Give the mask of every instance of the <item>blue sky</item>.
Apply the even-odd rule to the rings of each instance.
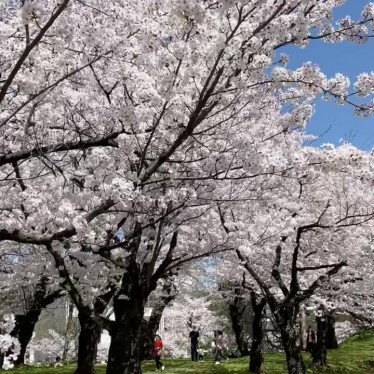
[[[357,75],[364,71],[369,72],[374,70],[374,39],[370,39],[366,44],[362,45],[346,42],[335,44],[330,44],[319,41],[311,41],[307,48],[303,49],[292,46],[281,50],[290,56],[289,68],[296,68],[306,61],[311,61],[319,65],[322,71],[329,77],[333,76],[338,72],[348,76],[353,84]],[[315,114],[307,129],[308,132],[314,135],[323,135],[313,144],[318,145],[325,143],[339,144],[342,139],[350,142],[357,147],[367,150],[371,150],[374,146],[374,115],[367,119],[359,118],[355,115],[352,107],[348,106],[336,106],[333,101],[325,102],[319,99],[316,104]],[[345,5],[337,9],[335,13],[335,18],[338,19],[349,15],[354,19],[358,19],[362,10],[369,0],[347,0]]]

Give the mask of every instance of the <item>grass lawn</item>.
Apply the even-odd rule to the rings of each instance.
[[[330,368],[323,373],[330,374],[374,374],[374,366],[370,367],[366,363],[369,361],[374,361],[374,334],[365,333],[352,338],[337,350],[329,352],[328,357],[328,363]],[[207,374],[241,374],[248,373],[248,358],[228,361],[217,367],[211,359],[201,363],[195,363],[188,360],[165,360],[165,364],[166,368],[165,373],[174,374],[192,374],[196,373]],[[58,368],[46,367],[42,368],[26,367],[10,371],[6,373],[26,374],[71,374],[75,371],[73,366],[65,366]],[[273,374],[286,374],[285,360],[283,354],[267,354],[265,357],[265,363],[266,373]],[[153,362],[147,362],[143,364],[144,374],[149,374],[154,373],[155,369]],[[308,370],[308,374],[313,374],[319,372],[311,367],[310,357],[306,354],[305,359]],[[105,366],[98,366],[97,374],[105,374]]]

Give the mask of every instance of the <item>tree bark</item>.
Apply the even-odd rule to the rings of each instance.
[[[5,353],[4,353],[0,351],[0,369],[1,371],[4,363],[4,361]]]
[[[266,303],[266,299],[262,297],[258,302],[256,295],[252,290],[251,296],[252,306],[253,311],[252,334],[252,343],[251,348],[249,353],[250,357],[249,372],[258,374],[261,373],[263,368],[263,356],[262,352],[263,334],[263,313]]]
[[[139,355],[141,361],[149,358],[150,354],[154,341],[154,337],[158,329],[161,320],[162,314],[156,313],[153,309],[151,317],[149,321],[143,319],[141,327],[141,332],[139,336]]]
[[[288,374],[305,374],[306,372],[305,366],[302,355],[301,350],[297,343],[298,338],[298,334],[295,329],[293,324],[284,324],[281,328],[281,336],[282,342],[286,356],[287,365],[288,369]]]
[[[288,371],[289,374],[305,374],[305,366],[301,352],[300,348],[296,346],[294,347],[289,347],[285,348],[285,349]]]
[[[106,374],[142,374],[140,351],[139,347],[140,341],[139,337],[140,335],[142,321],[144,313],[145,300],[141,300],[141,295],[139,295],[139,300],[127,300],[131,302],[123,303],[126,304],[126,309],[120,308],[116,304],[114,308],[116,319],[113,330],[111,334],[111,342],[109,350],[108,362]]]
[[[135,260],[127,273],[123,275],[120,292],[115,297],[113,303],[113,308],[115,316],[115,321],[111,333],[111,343],[109,348],[109,352],[107,368],[106,374],[141,374],[140,339],[141,328],[143,319],[145,306],[150,292],[146,277],[142,276],[141,272]]]
[[[335,331],[335,317],[333,312],[329,312],[326,316],[327,322],[326,341],[326,348],[329,349],[336,349],[338,348],[338,344]]]
[[[20,365],[25,363],[25,354],[29,343],[32,337],[36,323],[38,322],[39,317],[41,313],[41,308],[36,310],[32,310],[28,311],[25,315],[15,315],[15,322],[16,324],[11,334],[11,335],[19,340],[20,346],[20,352],[14,365]]]
[[[84,311],[80,310],[78,316],[80,327],[79,341],[78,356],[77,368],[75,374],[95,374],[95,367],[97,351],[97,347],[101,337],[101,333],[102,329],[101,324],[94,319],[89,312]]]
[[[174,300],[177,295],[175,287],[171,281],[166,281],[163,286],[162,290],[162,294],[158,303],[153,307],[151,315],[148,321],[143,319],[141,329],[139,345],[139,349],[140,361],[148,358],[150,352],[154,341],[154,337],[158,330],[163,313],[166,307]]]
[[[286,356],[287,365],[288,369],[288,374],[305,374],[306,370],[301,351],[301,349],[298,343],[299,337],[299,332],[296,330],[295,325],[296,319],[299,312],[299,306],[296,302],[280,307],[279,311],[275,311],[274,315],[281,333],[281,338],[284,349]]]
[[[249,355],[248,345],[247,341],[243,327],[243,314],[246,308],[243,304],[243,299],[241,296],[241,291],[239,287],[236,287],[234,293],[235,291],[235,296],[233,300],[228,302],[230,316],[232,328],[235,336],[237,346],[240,353],[242,357]]]
[[[316,317],[317,327],[317,340],[316,353],[314,363],[315,363],[323,368],[327,367],[327,356],[326,341],[327,325],[327,321],[324,310],[320,310],[321,315]]]
[[[136,256],[141,240],[141,235],[137,236],[137,240],[132,241],[128,251],[132,253],[127,259],[127,271],[123,274],[120,288],[113,300],[113,308],[115,316],[115,321],[111,330],[111,342],[109,350],[107,369],[106,374],[141,374],[140,336],[145,306],[151,292],[156,289],[158,279],[167,277],[167,268],[170,264],[172,260],[172,253],[177,244],[177,240],[178,232],[174,232],[169,247],[168,253],[155,272],[154,271],[155,265],[157,258],[158,245],[153,247],[157,249],[150,262],[144,262],[141,266],[137,261]],[[154,238],[150,237],[148,247],[152,249]]]

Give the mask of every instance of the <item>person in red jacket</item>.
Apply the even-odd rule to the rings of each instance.
[[[152,356],[154,357],[156,364],[156,366],[157,370],[161,369],[161,371],[164,371],[165,367],[162,362],[161,359],[163,352],[163,343],[161,338],[159,335],[155,335],[154,346],[153,344],[152,352]]]

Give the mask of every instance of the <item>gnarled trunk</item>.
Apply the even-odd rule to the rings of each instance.
[[[316,317],[317,327],[317,340],[316,351],[314,359],[314,363],[324,368],[327,366],[327,357],[326,340],[327,324],[327,320],[323,310],[322,312],[321,310],[321,315]]]
[[[306,372],[305,366],[302,355],[301,350],[297,343],[298,338],[298,334],[293,325],[286,326],[282,326],[281,331],[281,336],[282,342],[286,356],[287,366],[288,370],[288,374],[305,374]]]
[[[288,372],[290,374],[305,374],[305,366],[301,352],[301,351],[298,346],[291,348],[285,348]]]
[[[0,351],[0,369],[1,371],[4,363],[4,361],[5,353],[4,353]]]
[[[157,286],[157,281],[164,275],[172,257],[167,256],[154,273],[153,272],[157,256],[154,256],[152,261],[139,265],[136,258],[136,254],[141,242],[141,234],[131,244],[129,248],[131,254],[127,259],[127,271],[123,274],[120,288],[113,301],[113,308],[115,317],[115,321],[112,325],[111,332],[111,342],[109,350],[107,369],[106,374],[142,374],[141,365],[140,345],[142,341],[140,336],[145,306],[151,292],[155,290]],[[168,253],[171,254],[177,243],[178,232],[174,232],[172,236]],[[151,250],[153,245],[153,238],[149,238],[148,248]],[[158,248],[157,244],[154,248]]]
[[[263,366],[263,356],[262,352],[263,334],[263,313],[266,302],[266,298],[261,298],[258,301],[256,295],[253,291],[251,297],[253,313],[252,330],[252,343],[250,351],[250,358],[249,371],[256,374],[261,373]]]
[[[326,337],[326,348],[329,349],[336,349],[338,348],[338,344],[335,331],[335,317],[333,312],[331,312],[326,315],[327,326]]]
[[[299,345],[299,333],[296,329],[295,324],[299,311],[299,305],[295,302],[281,307],[274,315],[276,318],[277,323],[280,330],[282,343],[286,356],[287,366],[288,370],[288,374],[305,374],[306,372],[305,366],[302,355],[301,349]]]
[[[151,350],[153,346],[154,341],[154,337],[158,329],[161,320],[162,314],[158,314],[155,314],[155,318],[148,321],[143,319],[141,327],[141,332],[139,336],[139,354],[140,360],[144,360],[149,358]],[[152,310],[152,314],[154,314],[153,312]]]
[[[80,325],[78,356],[77,368],[75,374],[95,374],[95,367],[97,352],[97,347],[100,340],[102,329],[100,324],[88,313],[84,311],[79,311],[78,317]]]
[[[135,263],[122,278],[121,290],[116,296],[113,302],[113,308],[115,316],[115,321],[111,333],[111,342],[109,350],[107,369],[106,374],[141,374],[140,340],[140,336],[145,307],[149,294],[151,291],[148,286],[146,277],[142,276],[140,270]]]
[[[141,361],[147,359],[151,350],[153,346],[155,334],[156,334],[159,327],[163,312],[167,304],[160,303],[153,308],[151,315],[148,321],[143,319],[141,326],[141,331],[139,335],[139,357]]]
[[[141,374],[142,372],[141,368],[140,345],[140,334],[142,321],[144,313],[144,303],[140,300],[132,300],[132,303],[127,302],[127,307],[125,310],[114,307],[116,319],[111,336],[111,342],[109,350],[109,354],[106,374]]]
[[[244,300],[239,296],[235,296],[233,301],[229,303],[229,310],[232,328],[235,336],[237,346],[241,356],[248,356],[249,353],[247,340],[244,332],[243,323],[243,313],[246,308],[242,305]]]
[[[15,326],[11,334],[12,336],[17,338],[20,344],[20,352],[14,365],[20,365],[25,363],[25,354],[29,343],[31,339],[37,322],[41,313],[41,309],[36,310],[32,310],[28,312],[24,315],[15,315]]]
[[[148,321],[143,319],[141,328],[141,332],[139,338],[139,349],[140,361],[148,358],[150,352],[154,342],[154,337],[159,327],[162,316],[165,309],[175,298],[177,294],[175,287],[171,281],[166,281],[163,286],[161,295],[158,303],[153,307],[151,315]]]

